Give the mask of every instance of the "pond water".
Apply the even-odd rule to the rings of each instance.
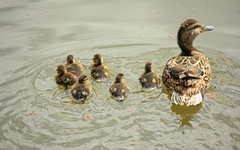
[[[176,1],[160,1],[156,0],[146,1],[122,1],[102,0],[80,1],[75,0],[65,1],[51,1],[25,0],[23,1],[2,1],[0,8],[0,56],[1,68],[0,89],[1,93],[0,102],[0,149],[107,149],[240,149],[240,63],[239,59],[240,37],[240,2],[236,0],[227,1]],[[174,56],[178,55],[180,51],[176,43],[176,33],[181,22],[188,18],[193,18],[205,25],[214,25],[217,30],[199,35],[194,44],[197,48],[205,53],[209,59],[212,71],[213,79],[209,88],[204,96],[203,102],[196,106],[188,106],[171,105],[170,96],[166,91],[162,84],[160,88],[148,93],[142,92],[138,79],[144,71],[145,62],[151,61],[156,72],[161,75],[167,60]],[[92,56],[97,53],[101,53],[111,72],[110,81],[105,83],[98,83],[93,80],[89,81],[93,88],[93,95],[83,104],[72,103],[69,91],[59,88],[54,81],[57,65],[65,63],[67,55],[72,54],[81,62],[85,64],[92,64]],[[116,75],[121,72],[125,74],[126,82],[130,88],[130,93],[126,100],[122,102],[115,101],[110,97],[109,88]],[[90,70],[85,67],[85,73],[90,77]]]

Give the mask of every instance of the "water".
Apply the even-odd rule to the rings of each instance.
[[[0,72],[1,76],[0,83],[1,96],[0,101],[0,149],[239,149],[240,134],[239,130],[240,122],[240,80],[239,43],[240,34],[239,29],[239,1],[217,2],[204,1],[198,2],[186,1],[182,3],[178,1],[169,2],[161,1],[105,1],[50,1],[29,1],[17,2],[3,1],[0,8],[0,59],[1,65]],[[213,77],[211,85],[204,96],[204,100],[200,105],[187,107],[172,105],[165,89],[161,87],[149,93],[142,92],[138,79],[144,71],[144,66],[147,61],[151,61],[156,72],[161,75],[166,62],[170,58],[177,55],[180,51],[176,43],[176,33],[181,22],[187,18],[194,18],[206,25],[215,25],[216,31],[201,34],[195,41],[195,46],[206,54],[210,61]],[[93,79],[90,83],[94,89],[92,97],[83,104],[75,104],[71,102],[69,91],[65,91],[57,86],[54,81],[57,65],[64,64],[67,55],[72,54],[81,62],[87,64],[92,64],[92,56],[97,53],[102,53],[105,63],[109,66],[111,73],[110,81],[114,80],[115,76],[120,72],[125,74],[126,81],[130,88],[130,94],[124,102],[120,103],[111,99],[109,92],[109,83],[96,83]],[[90,70],[85,68],[86,75],[90,75]]]

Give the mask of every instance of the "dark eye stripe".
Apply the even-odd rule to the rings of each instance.
[[[197,25],[189,29],[190,30],[195,29],[201,27],[200,25]]]

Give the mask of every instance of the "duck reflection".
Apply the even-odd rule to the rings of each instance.
[[[181,124],[180,127],[184,126],[185,125],[190,126],[188,127],[192,127],[192,124],[190,122],[192,119],[194,114],[198,113],[199,111],[202,107],[202,103],[199,104],[195,106],[190,106],[182,105],[182,106],[180,105],[172,104],[171,108],[172,112],[173,112],[177,115],[180,115],[179,122]]]

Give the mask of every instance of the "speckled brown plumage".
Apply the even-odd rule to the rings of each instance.
[[[92,65],[91,66],[91,75],[95,80],[100,81],[106,81],[109,77],[110,73],[109,72],[109,68],[103,63],[103,59],[101,55],[100,54],[96,54],[95,56],[94,54],[93,60],[94,64]]]
[[[89,82],[89,78],[85,75],[80,75],[78,81],[73,87],[71,91],[71,93],[73,97],[76,102],[84,101],[87,97],[91,95],[92,91],[92,89],[89,83],[87,82]]]
[[[129,89],[126,83],[125,82],[124,75],[120,73],[116,76],[115,82],[111,85],[111,86],[109,90],[114,99],[119,100],[124,100],[128,94],[129,93]]]
[[[167,63],[162,75],[162,81],[165,86],[172,94],[171,101],[176,104],[185,105],[183,104],[190,105],[195,105],[199,104],[202,100],[201,92],[202,92],[209,86],[211,79],[211,71],[208,59],[203,53],[195,48],[192,44],[194,40],[198,35],[200,33],[204,31],[210,31],[214,28],[211,26],[202,26],[196,21],[192,19],[188,19],[182,23],[179,29],[178,34],[178,44],[182,51],[179,56],[174,57],[170,59]]]
[[[76,75],[72,74],[73,73],[66,72],[66,71],[63,65],[59,65],[57,68],[57,70],[56,70],[58,74],[55,78],[56,83],[60,85],[69,86],[74,85],[77,80],[77,79]]]
[[[141,84],[143,89],[153,89],[159,86],[160,82],[160,79],[158,75],[153,71],[153,67],[151,62],[147,62],[149,63],[146,63],[145,67],[145,71],[143,75],[139,78],[139,80]]]
[[[78,76],[80,76],[84,71],[84,69],[82,65],[76,61],[74,57],[72,56],[74,55],[68,55],[67,60],[67,62],[65,66],[67,72],[70,72]]]

